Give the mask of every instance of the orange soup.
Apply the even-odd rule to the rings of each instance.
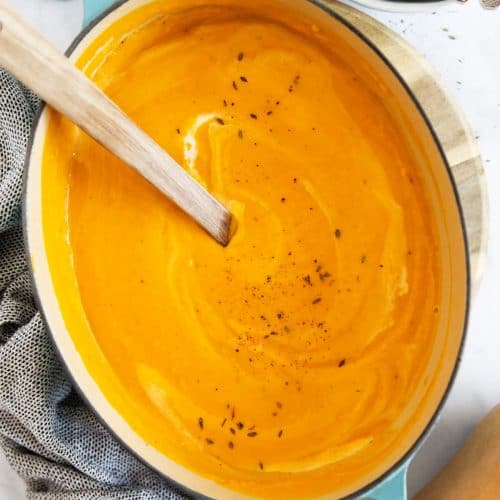
[[[191,2],[156,2],[149,21],[132,31],[133,17],[113,24],[80,58],[78,62],[119,106],[236,215],[238,229],[230,244],[224,249],[137,174],[57,114],[51,114],[44,154],[45,171],[63,164],[67,170],[67,232],[81,301],[96,347],[82,350],[82,358],[108,398],[139,435],[174,461],[236,491],[269,498],[318,495],[348,486],[387,457],[411,426],[418,403],[416,391],[428,362],[436,329],[441,286],[436,230],[420,172],[419,158],[397,118],[391,93],[370,66],[339,38],[296,14],[275,10],[270,2],[241,2],[240,6],[208,5],[190,8]],[[101,356],[112,369],[114,384],[95,367]],[[54,275],[57,279],[57,252],[49,248]],[[46,174],[44,192],[51,197],[51,179]]]

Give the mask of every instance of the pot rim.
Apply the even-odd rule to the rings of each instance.
[[[444,392],[430,419],[421,433],[400,459],[379,476],[364,486],[342,498],[346,500],[354,500],[369,493],[407,465],[411,460],[432,430],[447,400],[454,383],[461,362],[469,324],[471,300],[471,272],[470,257],[464,212],[456,183],[450,165],[434,127],[415,94],[398,70],[374,43],[348,20],[321,0],[301,0],[315,6],[340,23],[361,40],[388,68],[411,100],[424,122],[440,155],[449,180],[458,213],[464,246],[465,284],[465,306],[463,327],[454,365]],[[173,483],[183,490],[205,498],[206,496],[194,491],[151,464],[121,438],[90,401],[66,362],[60,347],[48,325],[47,317],[35,277],[30,250],[27,207],[29,176],[33,147],[40,119],[46,107],[46,103],[42,101],[34,117],[26,152],[23,175],[22,198],[22,221],[25,252],[34,299],[53,344],[55,351],[76,391],[98,420],[119,442],[126,449],[143,464],[156,472],[163,478]],[[66,57],[70,57],[87,35],[107,17],[130,0],[119,0],[97,16],[79,32],[65,52]],[[397,36],[390,28],[385,28]]]

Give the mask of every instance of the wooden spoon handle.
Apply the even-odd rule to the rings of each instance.
[[[154,141],[136,125],[92,82],[33,28],[0,0],[0,64],[55,109],[66,116],[106,148],[132,167],[193,218],[219,242],[224,245],[228,243],[231,213],[199,184]]]

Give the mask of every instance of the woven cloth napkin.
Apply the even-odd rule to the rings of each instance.
[[[175,499],[187,498],[178,490],[140,462],[113,437],[76,393],[55,351],[48,333],[34,302],[25,255],[21,224],[22,181],[24,162],[31,124],[39,102],[38,98],[24,88],[0,67],[0,444],[10,464],[27,483],[27,498],[56,500],[79,499]]]

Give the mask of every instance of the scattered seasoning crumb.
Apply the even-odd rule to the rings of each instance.
[[[269,115],[267,116],[272,115],[272,111],[270,110],[269,112],[268,110],[266,114]]]
[[[259,463],[259,466],[262,471],[264,468],[264,466],[261,460]]]
[[[276,412],[272,412],[272,416],[275,417],[279,414]]]
[[[228,447],[231,449],[235,448],[234,447],[234,443],[231,441],[228,442]]]
[[[341,360],[340,361],[338,364],[338,366],[339,368],[344,366],[346,362],[346,359],[345,358]]]
[[[232,434],[234,435],[236,433],[235,429],[231,427],[230,429],[229,429]]]
[[[383,268],[385,266],[383,264],[379,264],[379,268]]]
[[[217,117],[216,120],[220,125],[224,125],[224,122],[222,118]]]
[[[223,101],[224,108],[225,107],[227,107],[227,102],[225,98]]]
[[[315,298],[312,302],[312,304],[315,304],[313,305],[320,303],[321,301],[321,297],[319,297]]]
[[[176,130],[177,134],[180,134],[180,130],[178,127]]]
[[[277,408],[281,409],[282,407],[282,403],[279,401],[277,401],[276,404]]]
[[[366,261],[366,255],[362,254],[364,255],[361,255],[360,260],[360,261],[363,265]]]
[[[312,284],[311,280],[310,275],[307,275],[303,277],[303,279],[308,285],[312,285]]]
[[[290,93],[293,92],[293,87],[291,84],[288,89],[289,94]]]
[[[199,417],[198,422],[199,427],[203,430],[204,426],[204,421],[202,417]]]
[[[244,76],[240,76],[240,80],[243,82],[247,83],[248,81],[246,77]]]
[[[283,430],[281,429],[278,433],[278,438],[281,438],[283,434]]]
[[[323,281],[332,275],[328,272],[323,272],[325,273],[320,273],[319,276],[321,281]]]
[[[280,319],[284,318],[283,317],[283,313],[282,312],[278,312],[277,314],[277,318]]]
[[[340,229],[336,228],[338,229],[335,229],[335,236],[338,240],[340,238],[342,234]]]
[[[234,89],[234,90],[238,90],[238,87],[235,81],[233,79],[232,85]]]
[[[286,202],[286,198],[284,197],[282,197],[281,200],[282,203],[285,203]]]
[[[238,61],[241,61],[244,57],[244,53],[242,52],[240,52],[237,57]]]
[[[243,132],[240,128],[238,131],[238,136],[241,140],[243,137]]]
[[[210,445],[214,444],[214,441],[212,439],[208,438],[205,439],[207,444]]]
[[[221,427],[225,427],[224,426],[227,420],[227,418],[224,418],[224,419],[221,424]]]
[[[250,116],[252,119],[257,119],[257,115],[253,113],[251,113]]]
[[[255,431],[250,431],[252,432],[248,432],[247,435],[249,437],[255,437],[259,434]]]
[[[235,407],[232,408],[231,420],[234,420],[235,416]]]
[[[244,424],[241,422],[239,422],[236,424],[239,430],[242,430],[244,428]]]

